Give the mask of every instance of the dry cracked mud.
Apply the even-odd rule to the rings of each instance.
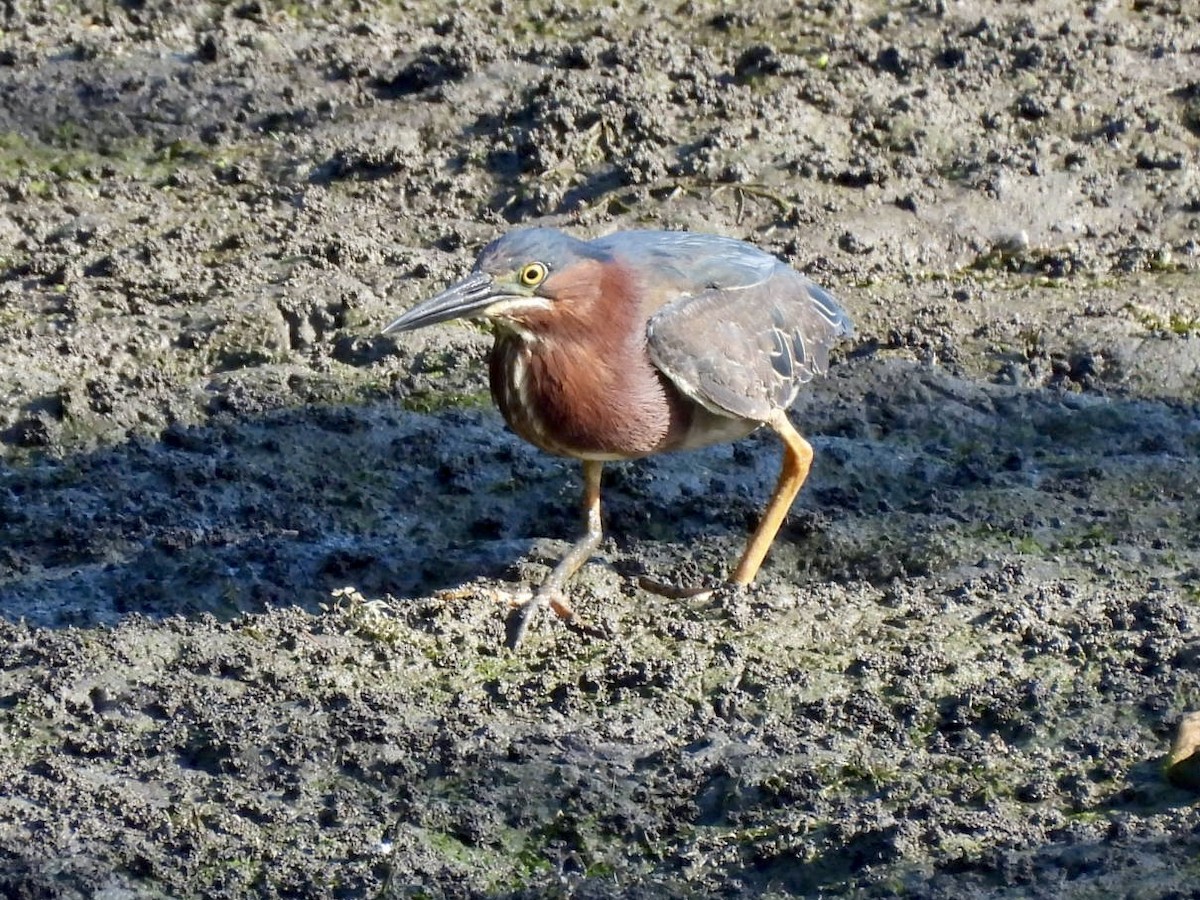
[[[1185,2],[754,3],[342,2],[319,6],[249,3],[3,3],[0,25],[0,891],[11,897],[1195,897],[1200,879],[1200,807],[1160,769],[1177,725],[1200,697],[1200,8]],[[572,588],[576,605],[613,638],[583,637],[546,618],[517,654],[503,649],[505,597],[541,578],[576,530],[577,469],[509,435],[486,395],[487,334],[460,322],[392,339],[378,331],[396,313],[464,271],[485,240],[522,224],[553,224],[585,237],[627,227],[695,228],[751,240],[801,268],[843,300],[858,330],[792,413],[818,452],[814,470],[755,586],[676,602],[641,592],[637,578],[720,579],[761,508],[779,460],[773,437],[609,468],[605,545]]]

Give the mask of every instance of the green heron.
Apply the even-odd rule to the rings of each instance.
[[[494,324],[495,338],[489,373],[493,398],[513,432],[547,452],[583,461],[585,532],[517,615],[509,644],[519,644],[534,611],[548,605],[562,620],[576,620],[563,587],[601,542],[600,488],[603,463],[735,440],[766,424],[781,437],[785,449],[776,489],[730,580],[739,586],[751,583],[808,473],[814,453],[785,414],[803,384],[826,371],[830,347],[853,327],[846,313],[831,295],[777,258],[745,242],[713,235],[664,231],[629,231],[584,241],[553,229],[534,228],[510,232],[482,249],[469,275],[389,324],[384,333],[406,331],[458,318],[482,319]],[[686,597],[702,591],[669,591]]]

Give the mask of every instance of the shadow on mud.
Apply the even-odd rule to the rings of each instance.
[[[515,568],[530,553],[546,564],[577,531],[578,465],[546,456],[513,437],[492,410],[459,410],[427,415],[378,406],[293,409],[198,427],[171,426],[158,441],[139,439],[107,450],[11,467],[4,477],[2,540],[6,549],[0,603],[7,617],[47,625],[113,623],[125,615],[231,614],[290,604],[314,610],[334,589],[352,583],[370,595],[414,596],[482,577],[531,577]],[[1154,524],[1155,509],[1195,480],[1200,430],[1190,409],[1176,404],[974,384],[926,367],[878,358],[836,368],[833,377],[804,394],[793,416],[817,447],[817,463],[766,570],[798,584],[859,579],[879,586],[904,575],[927,575],[984,559],[996,548],[1043,556],[1152,538],[1160,555],[1195,538],[1197,512],[1176,536]],[[718,578],[761,510],[778,464],[778,446],[763,432],[735,445],[607,467],[604,500],[609,541],[600,555],[629,578],[659,566],[685,565]]]

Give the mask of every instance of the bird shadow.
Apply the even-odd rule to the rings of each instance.
[[[544,455],[514,437],[490,408],[417,413],[386,403],[221,414],[205,425],[173,425],[159,434],[88,452],[39,457],[5,465],[0,483],[0,606],[7,617],[48,625],[111,623],[127,615],[231,615],[286,604],[317,610],[333,590],[351,583],[368,595],[418,596],[476,579],[530,576],[529,561],[550,564],[580,530],[578,464]],[[775,547],[767,569],[793,581],[856,579],[884,582],[923,566],[934,572],[961,563],[977,530],[1020,529],[1044,551],[1118,537],[1127,513],[1087,502],[1116,456],[1133,466],[1168,468],[1181,483],[1194,475],[1199,441],[1189,409],[1158,400],[1068,396],[1055,391],[971,383],[931,368],[876,359],[841,368],[804,395],[793,416],[818,450],[812,475]],[[738,444],[607,467],[603,501],[609,538],[599,553],[632,578],[653,558],[706,559],[715,573],[733,562],[773,486],[780,456],[773,436],[764,431]],[[912,524],[923,521],[964,535],[963,551],[937,551]],[[1027,498],[998,515],[990,504],[995,497]],[[1074,515],[1056,499],[1065,495],[1081,499]]]

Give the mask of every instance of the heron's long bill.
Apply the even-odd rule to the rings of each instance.
[[[503,297],[505,293],[498,290],[491,275],[483,272],[473,272],[437,295],[416,305],[382,330],[384,334],[412,330],[458,318],[467,318],[483,314],[484,310]]]

